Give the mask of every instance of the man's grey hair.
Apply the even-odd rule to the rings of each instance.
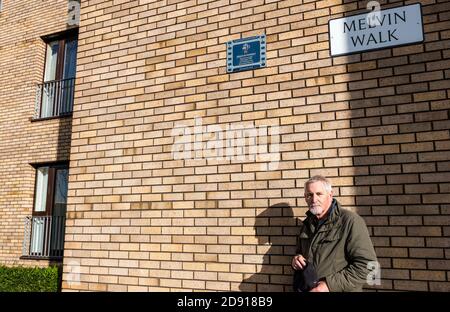
[[[318,182],[322,182],[323,185],[326,191],[329,193],[332,191],[332,186],[329,180],[325,177],[321,175],[317,175],[312,177],[305,182],[304,187],[306,190],[307,185],[313,183]]]

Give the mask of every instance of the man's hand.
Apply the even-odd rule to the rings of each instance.
[[[292,264],[292,268],[295,270],[303,270],[306,265],[306,259],[301,255],[297,255],[293,257]]]
[[[310,292],[329,292],[329,289],[325,281],[320,281],[315,288],[311,289]]]

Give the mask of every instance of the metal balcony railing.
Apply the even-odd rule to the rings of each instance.
[[[67,79],[51,81],[37,85],[36,99],[35,104],[35,111],[33,119],[40,119],[67,115],[72,113],[73,109],[74,92],[75,78],[69,78]]]
[[[62,258],[64,249],[65,218],[62,216],[29,216],[25,218],[25,228],[22,255],[27,257],[48,258]]]

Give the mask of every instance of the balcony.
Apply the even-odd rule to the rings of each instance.
[[[25,228],[23,245],[22,250],[22,258],[33,258],[52,259],[59,260],[63,258],[64,244],[65,222],[65,217],[61,216],[29,216],[25,218]]]
[[[34,120],[58,117],[70,115],[72,113],[73,109],[74,92],[75,78],[70,78],[68,79],[56,80],[43,83],[38,85],[37,88],[35,106],[35,112],[33,118]]]

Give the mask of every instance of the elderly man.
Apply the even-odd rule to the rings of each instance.
[[[306,272],[306,267],[312,264],[313,274],[317,276],[317,281],[310,291],[315,292],[362,291],[362,287],[371,271],[369,265],[376,264],[376,255],[364,220],[356,213],[343,209],[338,201],[334,199],[331,185],[327,179],[321,176],[314,176],[305,183],[305,199],[309,209],[298,239],[297,252],[292,261],[292,268],[300,273]]]

